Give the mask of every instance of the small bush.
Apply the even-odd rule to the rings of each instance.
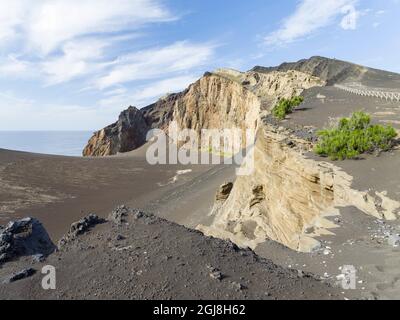
[[[333,160],[342,160],[355,158],[361,154],[369,152],[380,151],[388,151],[393,145],[394,138],[398,135],[392,126],[372,125],[370,116],[363,112],[354,112],[350,118],[344,118],[340,120],[337,128],[322,130],[318,132],[319,142],[315,148],[315,152],[322,156],[328,156]]]
[[[292,113],[295,107],[299,106],[304,100],[305,99],[301,96],[297,96],[290,99],[280,99],[276,106],[273,108],[272,112],[274,116],[280,120],[281,120],[285,119],[286,115]]]

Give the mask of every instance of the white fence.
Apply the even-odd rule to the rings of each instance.
[[[375,90],[364,88],[361,89],[343,85],[335,85],[335,87],[350,93],[362,96],[379,98],[388,101],[400,101],[400,93],[396,92],[387,92]]]

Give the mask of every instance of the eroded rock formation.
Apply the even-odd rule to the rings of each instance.
[[[269,101],[269,105],[281,97],[287,98],[300,94],[304,90],[316,86],[321,86],[325,83],[317,78],[307,74],[295,71],[283,72],[274,72],[269,74],[259,73],[252,71],[245,73],[227,69],[221,69],[212,73],[208,73],[181,93],[168,95],[157,102],[141,110],[131,107],[122,113],[117,122],[95,133],[83,152],[84,156],[107,156],[134,150],[144,144],[147,132],[151,129],[167,130],[173,120],[180,129],[193,129],[200,133],[201,129],[214,129],[218,130],[236,128],[243,131],[247,129],[256,130],[258,125],[264,101]]]
[[[336,226],[329,217],[339,215],[339,207],[353,206],[365,213],[380,219],[392,220],[397,218],[400,211],[400,204],[383,194],[357,190],[352,187],[352,177],[331,163],[310,159],[306,155],[312,148],[312,144],[291,134],[290,130],[268,124],[264,124],[258,135],[255,150],[255,170],[251,176],[238,177],[226,200],[216,202],[212,212],[214,220],[211,226],[198,226],[198,229],[208,235],[231,240],[241,246],[254,248],[267,239],[271,239],[283,244],[297,251],[309,252],[319,247],[319,243],[316,238],[322,235],[332,235]]]
[[[233,184],[224,184],[217,193],[215,205],[211,213],[215,221],[209,226],[198,226],[198,229],[208,235],[231,240],[240,245],[254,248],[268,238],[281,243],[295,250],[307,252],[319,247],[318,236],[331,234],[336,226],[328,217],[339,213],[336,208],[340,206],[354,206],[367,214],[380,218],[395,219],[400,211],[400,204],[381,193],[362,192],[352,188],[352,177],[337,167],[327,162],[313,160],[304,155],[312,149],[312,142],[292,135],[290,131],[274,123],[263,121],[270,113],[271,109],[279,98],[290,98],[314,87],[355,79],[367,78],[376,71],[336,60],[315,57],[292,64],[285,64],[276,68],[265,68],[257,67],[248,72],[240,72],[229,69],[220,69],[212,73],[207,73],[199,80],[181,93],[166,96],[154,104],[136,113],[139,125],[144,122],[148,129],[153,128],[167,130],[173,121],[182,129],[219,129],[230,128],[251,129],[256,132],[255,157],[255,170],[250,176],[239,176]],[[88,147],[85,155],[109,155],[129,150],[121,149],[121,136],[109,134],[118,124],[97,133],[99,137],[92,138],[94,147]],[[130,148],[139,147],[135,142]],[[91,152],[94,150],[103,150],[99,153]],[[118,133],[122,130],[114,129]]]
[[[112,155],[133,150],[143,145],[146,141],[146,136],[149,128],[141,111],[134,107],[130,107],[121,113],[117,122],[95,133],[88,143],[83,152],[83,156],[103,156]]]

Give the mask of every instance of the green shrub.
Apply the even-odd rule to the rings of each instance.
[[[350,118],[344,118],[340,120],[337,128],[322,130],[318,132],[319,142],[315,148],[315,152],[322,156],[328,156],[333,160],[342,160],[355,158],[361,154],[369,152],[380,151],[388,151],[393,145],[394,138],[398,135],[392,126],[372,125],[370,116],[363,112],[354,112]]]
[[[276,106],[273,108],[272,112],[274,116],[280,120],[281,120],[285,119],[286,115],[292,113],[295,107],[299,106],[304,100],[305,99],[301,96],[297,96],[290,99],[280,99]]]

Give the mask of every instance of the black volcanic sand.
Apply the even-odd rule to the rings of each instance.
[[[223,182],[235,181],[234,168],[227,166],[149,166],[144,157],[144,148],[125,155],[100,159],[59,157],[0,150],[0,225],[19,217],[32,216],[42,220],[53,239],[57,240],[67,231],[71,223],[92,212],[104,217],[116,206],[122,203],[154,213],[169,220],[191,227],[209,222],[207,214],[213,203],[216,190]],[[340,228],[331,231],[336,235],[322,238],[322,250],[313,254],[299,254],[270,241],[259,246],[256,252],[282,266],[311,272],[334,283],[342,265],[354,265],[358,275],[356,291],[340,291],[340,298],[389,298],[400,299],[399,250],[388,245],[385,233],[400,233],[399,223],[379,221],[360,212],[355,208],[341,208]],[[374,122],[393,124],[395,128],[400,129],[400,104],[377,99],[357,96],[332,87],[310,89],[305,92],[306,102],[285,121],[280,124],[291,128],[307,126],[322,128],[328,124],[330,119],[350,115],[352,111],[363,110],[372,114]],[[122,271],[131,266],[122,262],[137,259],[136,251],[118,252],[115,256],[106,252],[97,263],[94,256],[107,245],[106,234],[114,240],[114,232],[125,232],[125,230],[113,231],[101,225],[95,232],[82,238],[83,243],[94,235],[100,239],[93,250],[70,249],[80,254],[59,253],[49,259],[62,270],[66,270],[59,280],[67,283],[70,277],[80,279],[87,277],[98,282],[83,282],[94,288],[93,294],[110,285],[113,297],[121,297],[123,292],[111,285],[112,281],[109,277],[103,288],[94,271],[98,269],[101,275],[104,270],[102,264],[110,268],[116,268],[113,280],[124,281]],[[363,160],[334,162],[354,178],[353,185],[354,189],[386,192],[393,200],[400,200],[400,151],[396,150],[376,156],[364,156]],[[173,264],[173,269],[164,269],[170,278],[169,271],[175,272],[172,278],[191,273],[190,268],[203,271],[208,262],[186,255],[181,261],[184,265]],[[15,285],[14,297],[24,284],[33,290],[23,294],[46,298],[32,281],[41,275],[37,275],[30,280],[23,280]],[[143,280],[142,286],[132,293],[139,297],[167,297],[175,292],[157,293],[147,289]],[[189,246],[191,240],[182,236],[182,240],[173,237],[166,242],[172,248],[179,246]],[[154,243],[161,252],[161,244],[155,239],[149,241],[151,233],[143,227],[143,243]],[[201,294],[196,285],[182,289],[186,298]],[[74,264],[74,260],[85,267],[73,274],[68,272],[66,263]],[[217,259],[226,258],[236,271],[245,266],[225,254]],[[307,155],[315,160],[330,161],[311,154]],[[15,271],[22,266],[11,264],[7,265]],[[177,176],[178,170],[193,170],[184,174]],[[198,233],[185,230],[189,235],[197,237]],[[134,272],[144,271],[141,263]],[[129,291],[131,283],[121,287]],[[170,256],[179,257],[180,253],[172,252]],[[304,292],[312,295],[313,291],[308,288]],[[226,269],[230,274],[234,277],[233,269]],[[202,252],[193,247],[189,248],[195,252]],[[143,252],[151,252],[147,245]],[[62,257],[59,265],[56,257]],[[136,229],[128,238],[135,236]],[[192,267],[191,258],[196,262]],[[199,237],[198,246],[203,241]],[[3,269],[1,273],[12,271]],[[226,289],[230,283],[224,282]],[[330,253],[324,254],[326,248]],[[160,232],[164,228],[159,225]],[[255,282],[260,280],[252,277]]]
[[[33,267],[37,272],[32,277],[9,284],[0,284],[0,299],[197,299],[263,299],[267,300],[280,299],[343,299],[343,295],[336,289],[315,279],[311,276],[277,266],[268,260],[262,259],[249,250],[241,250],[231,243],[216,239],[205,237],[200,233],[150,215],[145,215],[138,219],[132,219],[127,223],[117,225],[112,222],[100,225],[69,243],[60,251],[52,255],[44,263],[35,263],[29,258],[24,258],[17,262],[7,263],[0,271],[0,281],[15,272],[27,267]],[[56,290],[45,291],[41,287],[42,276],[41,269],[43,265],[53,265],[56,269]]]
[[[298,268],[317,274],[334,282],[337,276],[341,274],[339,268],[345,265],[353,265],[357,271],[357,289],[353,292],[346,291],[345,294],[374,299],[400,299],[400,275],[398,267],[400,263],[400,249],[389,246],[387,238],[388,234],[400,234],[400,225],[398,221],[383,221],[366,215],[354,207],[339,208],[341,214],[339,228],[331,230],[335,235],[321,238],[322,246],[321,250],[313,254],[303,254],[294,252],[278,244],[271,242],[267,242],[259,246],[256,252],[262,256],[267,256],[275,262],[283,266]],[[305,101],[288,119],[279,123],[279,125],[295,130],[306,127],[321,129],[329,125],[331,120],[349,116],[352,112],[362,110],[371,114],[374,123],[387,124],[392,124],[396,129],[400,129],[400,102],[392,102],[374,98],[358,96],[338,89],[334,87],[312,88],[304,93]],[[400,152],[397,146],[394,150],[378,155],[364,155],[358,160],[333,161],[308,153],[308,157],[317,161],[327,161],[341,168],[347,173],[353,177],[352,187],[357,190],[382,193],[395,200],[400,202]]]
[[[331,230],[334,234],[333,236],[325,236],[318,239],[322,245],[320,250],[310,254],[300,253],[290,250],[275,242],[268,241],[258,246],[255,251],[261,256],[267,256],[276,263],[286,268],[300,269],[312,273],[329,282],[340,284],[342,279],[337,278],[342,272],[344,266],[353,266],[356,271],[356,290],[343,290],[342,294],[347,298],[368,299],[400,299],[399,267],[400,261],[400,248],[394,248],[388,244],[386,233],[400,233],[399,223],[379,220],[366,215],[354,207],[340,208],[340,215],[338,224],[339,228]]]
[[[10,221],[28,216],[38,218],[44,225],[53,239],[59,239],[69,228],[72,223],[91,213],[104,217],[114,208],[122,203],[138,208],[147,208],[151,203],[152,209],[156,209],[158,200],[172,190],[200,175],[207,174],[211,180],[207,187],[197,193],[192,199],[190,206],[179,204],[180,199],[176,197],[177,208],[171,207],[172,214],[167,210],[163,213],[176,222],[188,214],[182,211],[190,208],[198,208],[202,212],[207,210],[212,206],[216,190],[226,176],[230,179],[234,173],[233,169],[223,165],[219,166],[193,165],[195,166],[167,165],[150,166],[145,159],[143,150],[119,157],[97,158],[78,158],[43,155],[3,150],[0,149],[0,226]],[[194,221],[191,226],[201,222],[201,216],[198,214],[199,221]],[[177,175],[179,170],[187,170],[183,174]],[[219,178],[211,179],[216,174]],[[173,218],[177,215],[179,219]]]
[[[330,122],[330,118],[337,118],[346,117],[355,111],[363,111],[369,113],[373,118],[374,122],[382,124],[392,124],[395,128],[400,129],[400,102],[394,102],[376,98],[359,96],[331,86],[326,87],[313,88],[304,92],[305,101],[301,106],[297,108],[295,112],[288,117],[289,120],[283,122],[283,124],[291,125],[312,126],[319,128],[327,126]]]
[[[304,93],[305,101],[294,113],[289,116],[288,120],[281,122],[281,125],[293,129],[298,126],[303,127],[312,127],[318,129],[328,127],[332,120],[350,116],[352,112],[363,110],[371,115],[373,122],[384,125],[388,123],[400,132],[400,102],[392,102],[369,97],[364,97],[352,94],[333,87],[312,88]],[[400,166],[400,150],[397,146],[394,150],[380,154],[379,157],[372,155],[364,155],[358,160],[337,161],[333,162],[326,158],[322,158],[310,153],[308,156],[315,160],[319,160],[328,161],[340,167],[354,178],[353,183],[354,188],[360,190],[371,190],[381,192],[386,192],[391,199],[400,201],[400,171],[396,169]]]

